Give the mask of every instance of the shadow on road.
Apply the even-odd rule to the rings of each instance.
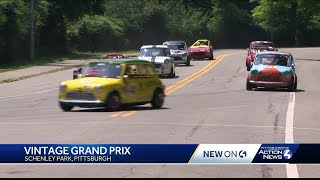
[[[188,67],[195,66],[191,64],[188,66],[180,64],[175,66],[178,67]]]
[[[194,61],[208,61],[217,60],[215,58],[213,59],[192,59],[191,62]]]
[[[286,89],[285,89],[277,88],[278,89],[271,88],[257,88],[253,90],[258,92],[260,91],[261,92],[290,92]],[[304,92],[306,91],[302,89],[298,89],[295,91],[293,91],[297,93]]]
[[[179,76],[171,77],[163,76],[159,78],[162,79],[175,79],[181,77]]]
[[[155,109],[150,106],[151,107],[139,106],[125,106],[121,107],[118,111],[113,111],[115,112],[126,111],[130,112],[131,111],[142,111],[157,110],[161,110],[172,109],[170,108],[163,107],[159,109]],[[90,109],[85,109],[73,110],[73,112],[111,112],[109,111],[104,108],[88,108]]]
[[[301,61],[319,61],[320,63],[320,59],[306,59],[298,58],[294,60]]]

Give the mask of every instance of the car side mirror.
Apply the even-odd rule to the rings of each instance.
[[[293,62],[292,66],[295,67],[295,64]]]

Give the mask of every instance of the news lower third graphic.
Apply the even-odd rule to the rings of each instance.
[[[111,164],[115,163],[156,164],[211,164],[265,164],[269,163],[286,164],[315,164],[320,163],[320,144],[0,144],[0,163],[66,163],[107,163]]]

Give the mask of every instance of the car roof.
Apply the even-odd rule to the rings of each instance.
[[[196,41],[210,41],[207,39],[199,39]]]
[[[168,48],[168,46],[164,45],[144,45],[140,48],[142,49],[147,48]]]
[[[252,41],[251,44],[260,43],[272,43],[274,42],[268,41]]]
[[[162,44],[172,44],[183,43],[187,43],[184,41],[166,41]]]
[[[133,63],[143,63],[152,64],[151,62],[144,60],[140,60],[136,58],[123,58],[121,59],[95,59],[87,60],[89,61],[85,64],[94,63],[112,63],[116,64]]]
[[[287,55],[292,55],[288,52],[276,51],[263,51],[258,53],[255,55],[262,54],[272,54]]]

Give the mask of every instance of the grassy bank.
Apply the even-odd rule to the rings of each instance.
[[[15,70],[22,69],[34,66],[40,65],[44,65],[50,63],[74,59],[84,58],[84,59],[88,58],[92,58],[104,55],[109,53],[111,52],[93,52],[95,53],[89,52],[73,52],[67,54],[55,56],[42,57],[37,59],[33,62],[31,62],[27,60],[21,60],[13,61],[9,64],[5,65],[0,65],[0,73],[3,72]],[[135,53],[138,51],[131,50],[129,51],[122,51],[117,53],[121,53],[126,54],[131,53]]]

